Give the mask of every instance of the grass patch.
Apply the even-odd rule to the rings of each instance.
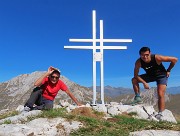
[[[86,118],[81,117],[80,121],[83,122],[84,126],[85,126],[84,128],[80,128],[78,131],[71,133],[71,136],[78,136],[82,135],[91,136],[102,136],[100,135],[107,136],[115,136],[119,135],[124,136],[128,136],[130,132],[145,130],[151,130],[149,129],[160,130],[164,130],[162,129],[171,130],[180,131],[180,124],[176,124],[168,122],[161,122],[149,121],[140,119],[136,119],[129,116],[113,116],[113,118],[106,120],[99,120],[86,117]]]
[[[0,119],[3,119],[9,117],[14,116],[19,114],[18,111],[8,111],[5,113],[0,115]]]
[[[11,124],[11,120],[5,120],[3,124]]]
[[[127,114],[130,116],[137,116],[137,112],[131,112]]]
[[[145,130],[152,130],[150,129],[157,130],[169,130],[180,131],[180,124],[179,122],[176,124],[168,122],[161,122],[151,121],[140,119],[136,119],[131,116],[133,116],[137,114],[135,113],[131,113],[122,115],[112,116],[112,118],[106,119],[108,120],[103,119],[104,113],[98,112],[86,107],[82,107],[74,110],[70,113],[66,113],[68,112],[63,108],[58,109],[54,109],[47,111],[43,111],[43,113],[38,117],[51,118],[61,117],[65,118],[70,121],[74,120],[79,121],[83,123],[83,127],[78,129],[78,130],[71,133],[70,135],[73,136],[85,136],[83,135],[90,136],[115,136],[119,135],[124,136],[128,136],[130,132]]]
[[[62,117],[66,118],[66,113],[67,113],[66,109],[62,108],[57,108],[59,109],[55,109],[45,110],[41,113],[43,114],[41,114],[37,117],[47,118],[51,118]]]

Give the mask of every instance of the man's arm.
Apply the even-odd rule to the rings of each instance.
[[[48,69],[49,70],[38,79],[36,81],[34,84],[34,86],[38,86],[42,85],[42,83],[43,79],[51,74],[55,69],[55,67],[54,69],[51,65]]]
[[[178,60],[178,58],[169,56],[156,55],[156,60],[158,64],[162,63],[163,62],[170,62],[170,64],[167,69],[167,76],[169,77],[171,69],[172,69]]]
[[[143,80],[139,75],[139,70],[141,67],[140,59],[139,59],[135,62],[134,73],[134,78],[135,78],[140,82],[142,83],[145,89],[149,89],[149,87],[148,83],[145,83],[147,82]]]
[[[70,91],[68,88],[65,92],[69,95],[72,100],[79,106],[83,105],[82,104],[78,102],[78,101]]]

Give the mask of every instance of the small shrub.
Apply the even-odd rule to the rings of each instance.
[[[128,113],[128,115],[133,116],[137,116],[137,112],[132,112]]]
[[[11,124],[11,120],[5,120],[3,124]]]

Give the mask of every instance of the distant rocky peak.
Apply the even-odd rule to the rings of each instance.
[[[38,78],[45,72],[36,72],[38,71],[34,72],[30,74],[23,74],[11,79],[12,80],[10,80],[4,83],[7,83],[7,85],[5,89],[6,91],[9,95],[10,96],[16,96],[18,93],[22,93],[20,94],[24,93],[31,88],[32,88],[35,81],[36,79],[37,81],[37,77]]]

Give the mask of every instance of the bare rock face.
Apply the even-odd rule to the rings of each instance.
[[[147,91],[142,92],[141,96],[142,94],[143,103],[147,105],[150,105],[155,106],[157,103],[158,99],[157,92],[157,88],[152,88],[150,89],[145,90]],[[165,95],[165,99],[166,103],[168,101],[170,101],[169,97],[166,93]]]
[[[142,130],[144,131],[140,131],[132,132],[131,131],[130,136],[180,136],[180,132],[176,131],[166,130]]]
[[[45,72],[41,72],[37,71],[30,74],[23,74],[12,79],[6,82],[2,83],[0,83],[0,110],[5,109],[14,109],[19,105],[24,105],[27,100],[29,97],[34,87],[34,82]],[[81,86],[71,81],[64,76],[60,76],[62,77],[60,79],[68,86],[70,90],[79,101],[82,102],[92,101],[92,95],[93,91],[88,88],[84,87]],[[59,91],[59,92],[55,100],[55,102],[59,102],[59,100],[66,100],[72,103],[71,99],[62,91]]]
[[[152,87],[154,88],[147,89],[143,91],[141,91],[141,94],[140,94],[143,101],[143,104],[147,106],[156,106],[157,104],[158,98],[157,93],[157,89],[156,87]],[[134,95],[135,97],[134,93],[133,95],[126,94],[128,95],[124,95],[124,96],[121,100],[120,99],[121,103],[125,104],[129,104],[132,103],[133,99],[134,101]],[[171,100],[168,94],[166,92],[165,94],[165,102],[170,102]]]
[[[33,88],[33,82],[43,73],[35,72],[31,74],[24,74],[14,78],[8,81],[1,84],[0,85],[0,94],[2,97],[0,99],[1,102],[0,109],[7,109],[5,108],[12,109],[13,107],[17,107],[16,105],[22,104],[26,101],[29,96],[31,91]]]
[[[76,130],[83,125],[81,124],[83,123],[75,121],[69,122],[67,121],[63,118],[55,118],[51,119],[43,118],[38,118],[24,124],[4,124],[0,125],[0,135],[5,136],[35,136],[39,135],[46,136],[67,136],[69,135],[71,131]]]

